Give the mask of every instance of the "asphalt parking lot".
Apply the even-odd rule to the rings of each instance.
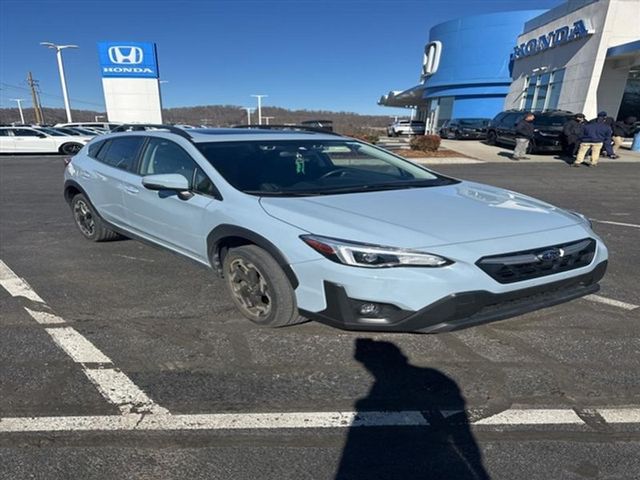
[[[63,160],[58,156],[26,157],[0,156],[0,435],[0,479],[88,479],[510,479],[635,479],[640,477],[640,303],[637,268],[640,263],[640,164],[605,161],[597,168],[570,169],[561,164],[520,162],[438,166],[437,171],[518,191],[588,215],[610,250],[610,266],[599,295],[507,320],[452,333],[429,335],[348,333],[313,322],[278,330],[261,329],[239,316],[214,273],[165,252],[130,240],[93,244],[79,236],[62,195]]]

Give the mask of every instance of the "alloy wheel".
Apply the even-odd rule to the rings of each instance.
[[[267,281],[255,265],[247,260],[242,258],[236,258],[230,264],[228,273],[232,294],[241,308],[250,316],[258,320],[266,319],[270,315],[272,308],[272,296]]]

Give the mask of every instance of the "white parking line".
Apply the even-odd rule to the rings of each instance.
[[[640,228],[640,225],[628,223],[610,221],[606,221],[594,219],[590,219],[594,222],[605,224],[609,224],[613,225],[629,227],[634,228]]]
[[[234,414],[187,414],[175,415],[158,412],[152,416],[135,413],[125,415],[95,416],[28,417],[16,417],[0,418],[0,433],[20,432],[109,431],[169,431],[192,430],[256,430],[330,428],[337,429],[363,427],[427,427],[430,423],[420,411],[373,411],[369,412],[337,411],[329,412],[238,413]],[[588,427],[586,423],[581,419],[573,409],[509,409],[497,414],[469,423],[473,426],[508,427],[553,426],[567,425]],[[607,423],[640,425],[640,408],[594,408]]]
[[[571,424],[584,424],[584,421],[571,409],[510,409],[491,416],[474,422],[475,425],[548,425]]]
[[[158,405],[151,399],[123,373],[115,369],[112,360],[102,352],[85,337],[72,327],[55,327],[44,329],[52,338],[55,343],[75,362],[79,364],[88,378],[97,388],[106,400],[118,407],[122,414],[141,413],[149,413],[168,414],[168,410]],[[43,308],[48,308],[46,304],[32,288],[16,274],[0,259],[0,283],[13,297],[23,297],[42,304]],[[24,307],[28,314],[38,323],[44,325],[62,324],[67,323],[64,319],[49,312],[32,310]],[[90,369],[85,364],[102,364],[103,369]]]
[[[611,299],[597,295],[592,294],[584,297],[583,298],[590,301],[601,303],[631,311],[640,308],[640,306],[633,304],[616,300]]]
[[[45,303],[28,284],[26,281],[19,277],[0,259],[0,284],[8,293],[14,297],[24,297],[35,302],[41,303]]]
[[[122,414],[137,413],[169,414],[168,410],[159,406],[154,402],[122,372],[111,368],[109,369],[85,369],[84,371],[87,376],[96,386],[102,395],[112,403],[118,406]]]
[[[606,409],[596,409],[599,415],[608,423],[626,423],[631,424],[640,423],[640,408],[632,408]]]
[[[51,313],[40,311],[35,311],[25,307],[24,308],[31,317],[39,323],[44,325],[57,324],[62,324],[66,323],[65,320]]]
[[[62,328],[49,328],[45,329],[53,339],[56,344],[63,350],[77,363],[104,363],[111,364],[111,360],[89,341],[74,329],[70,327]]]

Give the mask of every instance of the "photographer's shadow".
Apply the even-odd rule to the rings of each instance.
[[[422,412],[429,425],[425,426],[375,427],[367,426],[355,426],[350,428],[336,476],[337,480],[357,479],[456,480],[485,480],[490,478],[483,466],[481,454],[470,430],[464,400],[456,383],[450,378],[438,370],[410,365],[401,350],[391,342],[357,338],[355,348],[355,359],[363,364],[376,379],[368,395],[356,402],[357,412],[387,411],[409,411]]]

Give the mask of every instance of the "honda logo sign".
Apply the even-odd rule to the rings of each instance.
[[[108,48],[108,56],[112,63],[119,64],[139,64],[143,62],[144,57],[142,48],[133,46],[113,46]]]
[[[107,77],[154,78],[158,78],[159,74],[158,70],[155,44],[151,43],[133,42],[102,42],[98,44],[102,76]]]

